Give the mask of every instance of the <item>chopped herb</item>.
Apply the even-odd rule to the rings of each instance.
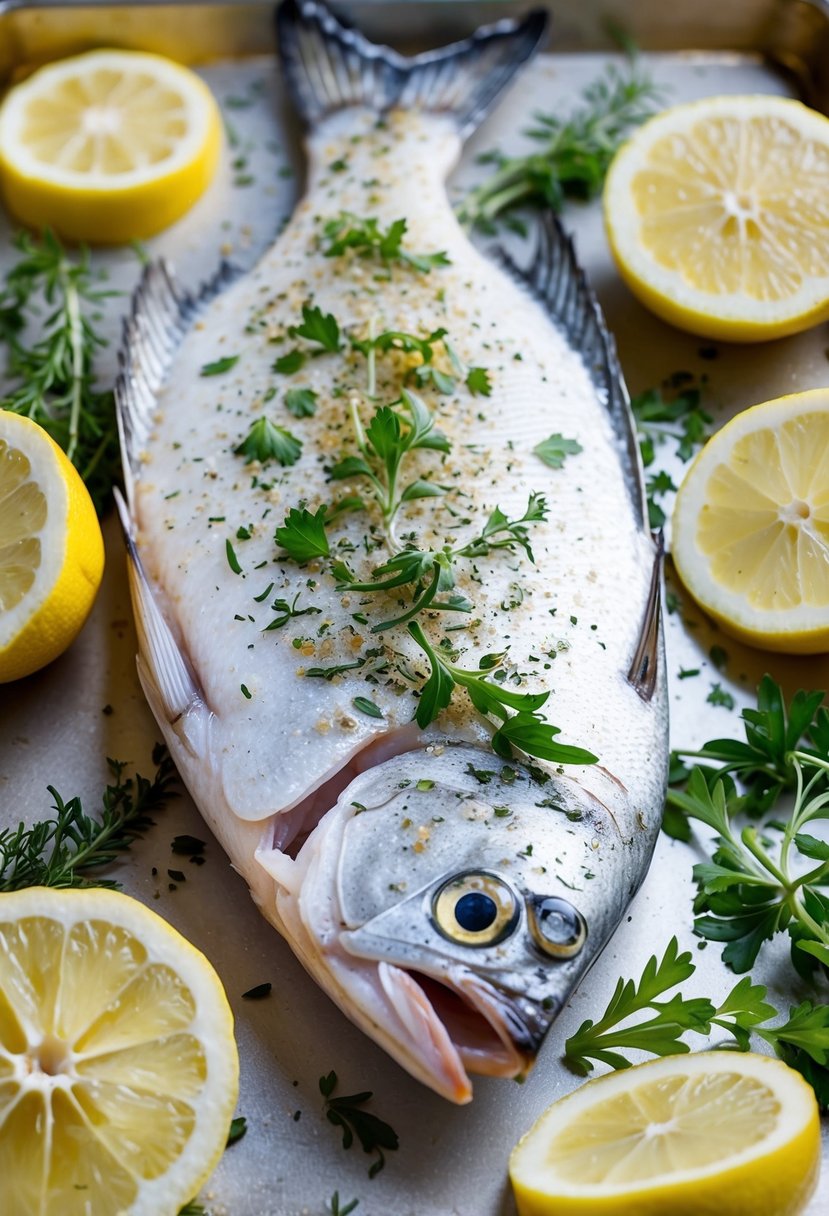
[[[680,668],[678,675],[678,679],[683,680],[689,678],[695,677],[700,675],[700,669],[688,669]]]
[[[316,409],[317,393],[309,388],[295,388],[287,391],[285,395],[285,405],[289,412],[296,418],[309,417],[315,415]]]
[[[234,574],[239,575],[242,573],[242,568],[239,563],[231,539],[226,539],[226,556],[228,565]]]
[[[301,369],[305,362],[306,357],[302,351],[296,348],[277,358],[272,366],[273,369],[276,373],[289,375],[294,373]]]
[[[576,440],[563,437],[560,433],[554,433],[537,445],[533,450],[545,464],[554,469],[562,468],[568,455],[576,455],[584,449]]]
[[[272,982],[265,982],[251,988],[242,994],[242,999],[251,1000],[257,1000],[265,998],[271,993],[272,987]]]
[[[319,1079],[319,1087],[324,1099],[325,1115],[330,1122],[342,1130],[342,1145],[346,1150],[352,1147],[355,1136],[366,1153],[376,1153],[376,1158],[369,1170],[369,1177],[375,1177],[385,1166],[385,1151],[396,1151],[399,1146],[398,1136],[390,1126],[373,1113],[361,1109],[374,1095],[369,1091],[341,1097],[333,1097],[338,1081],[337,1074],[332,1071]]]
[[[244,697],[249,700],[252,699],[252,695],[248,688],[245,684],[241,684],[240,689]]]
[[[302,450],[302,443],[291,432],[271,422],[267,415],[263,415],[252,424],[246,437],[234,450],[236,454],[245,456],[247,464],[254,460],[264,464],[273,459],[283,466],[292,466],[300,457]]]
[[[491,395],[492,389],[489,373],[485,368],[476,366],[469,369],[465,377],[465,383],[467,387],[473,395],[480,395],[488,397]]]
[[[370,700],[362,696],[358,696],[353,699],[352,703],[357,710],[373,718],[383,719],[384,715],[377,705]]]
[[[364,665],[364,660],[360,659],[353,662],[332,665],[325,667],[306,668],[304,674],[306,678],[323,678],[329,681],[340,675],[347,671],[359,668]]]
[[[710,648],[709,655],[710,659],[714,667],[719,671],[723,671],[727,665],[728,661],[728,653],[724,648],[718,645],[714,645]]]
[[[171,849],[174,854],[189,856],[198,856],[204,853],[207,844],[202,840],[187,834],[182,834],[175,837],[171,843]]]
[[[232,369],[237,363],[240,357],[239,355],[232,355],[222,357],[215,361],[203,365],[200,370],[200,375],[203,377],[218,375],[226,372]]]
[[[226,1147],[230,1147],[244,1137],[247,1131],[247,1121],[245,1116],[239,1116],[232,1119],[226,1145]]]
[[[718,682],[711,685],[711,690],[706,698],[706,702],[718,707],[723,707],[729,710],[733,710],[735,706],[735,700],[732,694],[722,689],[721,685]]]
[[[435,784],[434,780],[428,779],[419,779],[416,784],[416,789],[421,792],[426,792],[432,790]]]
[[[335,1191],[329,1203],[329,1208],[331,1216],[349,1216],[356,1208],[359,1204],[359,1199],[354,1199],[347,1203],[341,1204],[339,1197],[339,1193]]]
[[[425,254],[414,254],[403,248],[402,242],[407,229],[406,219],[395,220],[386,231],[381,229],[377,217],[362,218],[350,212],[341,212],[339,216],[326,222],[323,229],[324,237],[328,243],[324,250],[326,257],[342,256],[347,250],[355,250],[363,256],[378,256],[384,263],[397,262],[427,274],[432,268],[450,265],[449,259],[444,252]]]
[[[307,615],[317,615],[321,613],[321,609],[312,605],[304,608],[298,608],[297,604],[302,593],[300,590],[294,597],[290,605],[286,600],[279,598],[274,601],[270,608],[280,614],[266,626],[263,632],[272,631],[285,625],[289,619],[296,618]]]
[[[186,876],[181,870],[169,869],[167,871],[169,878],[176,882],[182,882],[186,881]]]

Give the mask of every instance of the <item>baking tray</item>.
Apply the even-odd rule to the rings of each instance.
[[[507,1153],[543,1108],[577,1083],[560,1062],[561,1043],[584,1019],[603,1009],[619,974],[634,975],[674,931],[699,965],[688,989],[717,996],[734,984],[713,945],[703,953],[691,930],[693,848],[661,838],[649,875],[619,931],[551,1031],[534,1070],[523,1085],[477,1077],[473,1105],[456,1109],[411,1079],[347,1021],[309,979],[279,936],[263,921],[187,797],[180,797],[115,873],[126,889],[160,912],[206,953],[220,972],[235,1012],[241,1061],[240,1111],[248,1120],[247,1136],[227,1152],[201,1198],[213,1216],[321,1216],[335,1188],[343,1201],[360,1198],[356,1216],[510,1216],[515,1213],[506,1178]],[[196,64],[222,104],[229,123],[221,170],[210,192],[182,222],[147,244],[150,254],[171,257],[187,285],[194,286],[225,256],[247,268],[270,243],[297,196],[304,168],[301,149],[273,59],[270,4],[85,6],[0,4],[0,78],[11,78],[36,63],[93,45],[125,45],[158,50]],[[135,641],[120,537],[112,514],[104,521],[108,568],[92,616],[74,646],[46,671],[0,690],[0,825],[43,818],[49,810],[48,782],[94,806],[106,779],[106,755],[134,761],[146,773],[157,731],[134,675]],[[829,11],[823,3],[705,0],[641,0],[612,12],[640,43],[646,65],[674,103],[716,93],[766,92],[801,95],[825,111],[829,106]],[[716,347],[673,330],[642,309],[612,271],[597,204],[570,205],[564,215],[612,327],[632,392],[658,383],[677,368],[710,377],[706,405],[720,423],[751,403],[829,382],[827,327],[756,348]],[[738,735],[738,708],[751,702],[758,678],[769,669],[790,695],[796,688],[829,686],[829,658],[785,659],[762,655],[723,638],[688,604],[666,619],[673,741],[691,747],[714,735]],[[540,55],[467,146],[449,187],[458,194],[484,172],[475,156],[494,145],[513,152],[527,145],[521,133],[535,109],[568,111],[611,56],[600,3],[570,0],[556,6],[551,54]],[[343,6],[373,35],[405,49],[444,41],[519,6],[497,3],[409,3]],[[317,1078],[332,1068],[340,1075],[342,1091],[373,1090],[375,1110],[398,1130],[401,1147],[374,1181],[358,1148],[346,1153],[322,1112]],[[766,950],[755,973],[780,1005],[808,994],[792,987],[784,942]],[[169,850],[173,836],[184,831],[208,840],[207,861],[171,892],[165,871],[182,866]],[[141,271],[134,250],[120,249],[94,254],[111,287],[128,294]],[[104,323],[112,343],[99,364],[102,382],[112,378],[125,294],[108,302]],[[735,695],[733,712],[705,703],[714,680]],[[12,261],[9,223],[0,216],[0,270]],[[829,1169],[808,1215],[829,1215]],[[268,999],[245,1003],[240,994],[266,980],[274,985]],[[708,651],[722,644],[730,655],[725,673],[714,670]],[[678,681],[679,668],[701,668],[697,679]]]

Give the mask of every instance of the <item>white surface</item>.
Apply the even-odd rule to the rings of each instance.
[[[456,1109],[412,1081],[340,1015],[308,978],[276,933],[260,917],[215,842],[208,842],[207,865],[195,868],[170,852],[169,843],[179,831],[209,837],[188,799],[172,805],[118,874],[127,890],[148,901],[208,954],[218,968],[236,1012],[242,1071],[239,1111],[249,1119],[248,1135],[227,1152],[202,1198],[214,1216],[321,1216],[335,1188],[343,1201],[361,1198],[355,1216],[512,1216],[505,1164],[511,1147],[549,1102],[577,1084],[560,1062],[561,1045],[584,1018],[602,1012],[619,974],[637,976],[650,953],[661,952],[673,932],[692,950],[699,971],[684,987],[690,994],[721,996],[735,983],[712,942],[704,951],[691,935],[691,868],[700,850],[662,838],[648,877],[620,930],[551,1032],[534,1071],[524,1085],[480,1078],[472,1107]],[[77,643],[52,668],[16,685],[0,687],[0,822],[41,819],[49,810],[48,782],[95,805],[105,776],[105,755],[134,760],[146,774],[156,729],[135,678],[133,634],[120,540],[112,516],[107,522],[108,570],[94,613]],[[720,422],[747,404],[828,382],[826,328],[758,348],[721,347],[713,362],[698,357],[699,342],[646,315],[616,276],[605,248],[599,206],[570,204],[565,216],[616,337],[632,392],[649,387],[680,367],[711,376],[707,406]],[[190,284],[212,271],[221,250],[247,266],[267,244],[291,205],[296,183],[277,174],[291,155],[298,167],[302,159],[274,116],[274,63],[264,60],[210,68],[204,74],[220,98],[245,95],[250,82],[266,81],[266,92],[249,108],[226,111],[240,144],[227,152],[220,179],[189,217],[151,244],[151,252],[170,255]],[[750,651],[716,634],[692,606],[667,618],[673,740],[690,747],[714,735],[739,735],[738,711],[710,707],[704,699],[716,678],[746,705],[761,674],[769,669],[790,695],[797,687],[827,687],[827,659],[786,660]],[[517,134],[536,109],[570,111],[582,86],[594,78],[603,60],[590,55],[567,58],[546,57],[533,67],[469,145],[455,183],[471,181],[486,170],[474,165],[474,155],[498,143],[511,150],[525,145]],[[358,1148],[343,1153],[337,1130],[325,1121],[316,1080],[333,1067],[340,1076],[340,1093],[374,1090],[373,1109],[397,1128],[402,1146],[374,1181],[367,1179],[369,1160]],[[653,69],[671,88],[671,101],[722,92],[785,91],[758,63],[725,56],[655,57]],[[792,985],[785,941],[765,951],[756,974],[782,1007],[806,994]],[[95,257],[110,268],[111,284],[129,290],[140,270],[135,254],[129,248]],[[269,979],[274,989],[265,1001],[243,1002],[240,993]],[[716,673],[707,653],[716,642],[730,655],[727,674]],[[825,1178],[808,1216],[829,1214],[829,1179]],[[108,330],[115,336],[125,300],[108,302]],[[166,868],[184,869],[188,882],[168,892]],[[677,682],[679,668],[701,667],[700,677]],[[233,187],[233,177],[254,175],[255,185]],[[242,154],[250,163],[234,173],[230,161]]]

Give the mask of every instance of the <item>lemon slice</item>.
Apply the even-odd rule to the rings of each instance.
[[[829,317],[829,120],[797,102],[774,96],[715,97],[669,109],[643,125],[615,157],[604,190],[604,215],[610,246],[622,276],[644,304],[666,320],[695,334],[735,341],[755,341],[797,332]]]
[[[103,573],[104,555],[102,535],[91,499],[76,469],[43,429],[25,418],[0,409],[0,685],[37,671],[64,651],[79,632],[93,604]]]
[[[689,470],[677,496],[672,523],[672,555],[678,574],[693,597],[728,633],[754,646],[777,651],[805,654],[829,651],[829,390],[821,389],[781,398],[743,411],[708,442]]]
[[[509,1165],[519,1216],[786,1216],[801,1212],[817,1183],[820,1161],[820,1122],[815,1093],[799,1074],[778,1060],[748,1053],[710,1052],[664,1058],[592,1080],[551,1106],[514,1149]]]
[[[0,184],[8,208],[17,219],[35,228],[51,227],[67,238],[95,243],[117,243],[150,236],[180,218],[204,192],[216,169],[221,141],[219,110],[207,86],[190,70],[157,55],[129,51],[101,50],[52,63],[10,90],[0,109]]]
[[[0,1212],[13,1216],[171,1216],[195,1194],[222,1154],[237,1097],[238,1065],[231,1013],[221,983],[207,960],[162,919],[131,898],[111,891],[33,888],[0,897]]]

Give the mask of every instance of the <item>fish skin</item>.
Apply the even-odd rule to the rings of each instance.
[[[130,503],[131,581],[141,640],[138,674],[194,801],[267,917],[338,1006],[417,1078],[456,1102],[471,1098],[470,1070],[516,1076],[529,1066],[551,1021],[612,932],[647,870],[660,820],[667,763],[667,711],[654,570],[659,558],[643,519],[641,473],[630,461],[630,421],[612,347],[605,343],[606,385],[596,385],[594,352],[566,337],[595,325],[595,305],[555,230],[537,258],[556,253],[572,326],[558,308],[558,328],[530,289],[472,247],[455,221],[443,184],[462,147],[453,116],[391,109],[380,126],[371,108],[352,106],[326,116],[308,138],[308,190],[279,239],[254,270],[196,308],[153,267],[135,309],[118,392]],[[509,645],[509,674],[522,677],[521,691],[552,690],[547,709],[563,738],[599,755],[599,765],[566,769],[499,760],[489,746],[490,731],[461,694],[426,732],[413,727],[416,696],[406,681],[382,682],[401,656],[423,674],[422,655],[402,628],[377,637],[353,617],[359,596],[342,596],[324,569],[279,560],[272,530],[301,498],[313,509],[333,496],[324,468],[350,449],[341,388],[365,404],[360,360],[325,354],[289,378],[270,371],[308,299],[360,334],[373,324],[424,334],[444,325],[464,362],[491,370],[492,396],[422,394],[454,445],[450,457],[418,452],[410,473],[461,487],[456,504],[479,525],[495,506],[520,516],[532,490],[548,495],[550,518],[530,531],[536,564],[499,552],[469,564],[458,586],[474,602],[477,625],[457,634],[465,667]],[[435,929],[431,901],[440,882],[463,870],[500,876],[519,910],[511,937],[494,950],[451,943]],[[327,259],[320,248],[321,222],[342,210],[408,224],[404,247],[417,253],[445,250],[452,264],[425,275],[397,266],[377,281],[377,266],[351,254]],[[552,959],[535,946],[529,924],[534,897],[557,896],[574,905],[587,923],[587,940],[576,958]],[[271,416],[303,441],[302,457],[291,469],[247,467],[235,451],[275,384]],[[430,501],[411,503],[399,528],[414,531],[421,547],[452,538],[451,522]],[[414,972],[459,993],[477,1013],[450,1034]],[[552,471],[533,454],[535,445],[556,431],[578,440],[583,450]],[[296,420],[281,405],[289,387],[309,387],[318,394],[316,415]],[[272,598],[321,609],[267,633]],[[338,518],[336,534],[359,554],[367,517],[358,512]],[[402,359],[381,360],[378,383],[384,401],[398,395]],[[351,661],[356,653],[366,662],[331,681],[305,676],[307,667]],[[224,377],[202,377],[201,367],[228,353],[240,358]],[[648,638],[649,681],[629,676],[643,637]],[[355,710],[357,696],[374,701],[382,720]],[[363,576],[386,555],[380,550],[355,566]],[[225,555],[230,539],[244,572],[235,575]],[[423,622],[436,645],[445,619]],[[417,809],[399,811],[414,785]],[[238,526],[253,527],[250,540],[233,540]],[[262,604],[254,600],[272,580],[275,586]],[[608,398],[623,400],[614,417]],[[469,771],[492,773],[484,784]]]

